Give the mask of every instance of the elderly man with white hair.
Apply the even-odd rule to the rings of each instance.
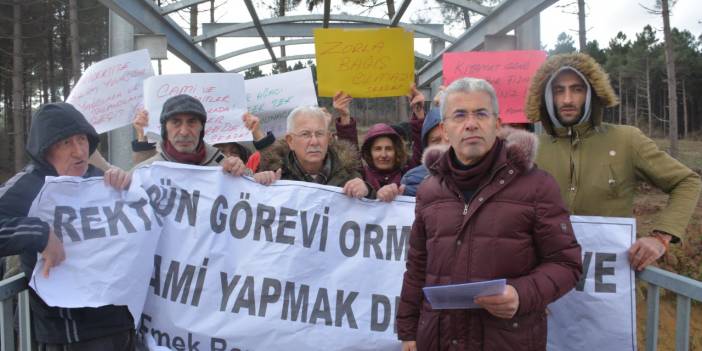
[[[278,141],[272,146],[261,151],[261,162],[256,177],[259,182],[265,184],[270,184],[276,179],[304,181],[327,185],[342,187],[346,195],[356,198],[364,197],[370,195],[370,188],[362,179],[359,172],[360,166],[360,158],[355,148],[347,142],[333,139],[329,130],[330,119],[322,108],[309,106],[304,106],[293,109],[287,118],[287,132],[284,139]]]

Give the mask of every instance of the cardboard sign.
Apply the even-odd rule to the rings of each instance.
[[[187,94],[200,100],[207,112],[207,120],[205,128],[205,141],[210,144],[222,143],[236,141],[252,141],[251,133],[245,127],[241,117],[247,110],[244,83],[242,75],[231,73],[198,73],[196,74],[165,75],[149,78],[144,83],[145,107],[149,114],[149,124],[146,131],[160,136],[161,130],[159,118],[165,101],[172,96]]]
[[[497,52],[469,52],[447,53],[443,54],[443,83],[447,86],[452,82],[460,78],[467,77],[481,78],[490,82],[496,90],[499,106],[499,113],[502,123],[528,123],[524,110],[526,95],[532,76],[546,59],[546,53],[542,51],[501,51]]]
[[[250,113],[260,118],[261,128],[264,132],[271,131],[277,137],[282,137],[286,132],[286,124],[288,113],[298,106],[318,106],[317,99],[310,67],[299,70],[253,79],[245,80],[247,105]]]
[[[345,91],[354,97],[361,98],[400,96],[407,94],[414,79],[414,61],[413,34],[401,28],[348,30],[342,29],[314,29],[319,96],[332,97],[337,91]]]
[[[131,123],[137,108],[143,104],[143,94],[142,83],[147,78],[153,76],[153,72],[148,51],[144,49],[104,59],[90,66],[81,77],[66,100],[82,113],[98,133],[110,131]]]

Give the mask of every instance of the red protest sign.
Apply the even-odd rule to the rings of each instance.
[[[485,79],[493,85],[497,94],[502,123],[527,123],[528,121],[524,112],[525,99],[531,78],[546,58],[546,53],[542,51],[515,51],[481,52],[469,52],[447,53],[443,54],[443,85],[448,85],[455,80],[464,77],[472,77]]]

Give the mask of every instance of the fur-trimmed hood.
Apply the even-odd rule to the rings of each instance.
[[[512,164],[523,172],[533,168],[538,149],[538,138],[533,133],[523,130],[503,126],[499,131],[497,136],[504,141],[504,146],[507,153],[507,160]],[[450,147],[450,145],[438,145],[427,148],[424,153],[422,160],[423,164],[427,167],[432,175],[436,175],[438,172],[435,165],[441,157]]]
[[[342,186],[347,181],[356,177],[360,177],[359,171],[361,168],[360,157],[355,147],[348,142],[341,140],[335,140],[330,143],[327,157],[332,157],[332,166],[331,173],[328,185]],[[284,138],[276,141],[273,145],[260,151],[260,164],[257,172],[268,171],[275,171],[282,168],[283,174],[282,179],[293,180],[301,180],[300,175],[294,174],[294,168],[289,163],[289,155],[291,150]]]
[[[577,70],[586,77],[592,89],[591,114],[592,126],[599,126],[602,122],[604,108],[616,106],[619,102],[618,98],[613,89],[607,73],[592,57],[582,53],[553,55],[542,65],[532,78],[527,96],[525,110],[528,119],[534,123],[541,121],[544,128],[550,135],[555,135],[555,129],[548,115],[544,96],[547,83],[553,74],[563,67],[568,66]]]

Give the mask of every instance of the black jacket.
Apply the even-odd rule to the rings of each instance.
[[[32,161],[25,169],[17,174],[0,187],[0,256],[20,254],[23,271],[27,277],[31,276],[37,261],[37,253],[43,251],[48,239],[49,225],[35,217],[27,217],[32,202],[43,186],[46,176],[57,176],[55,169],[44,160],[46,150],[56,142],[76,134],[85,133],[88,137],[91,153],[95,150],[99,141],[98,136],[94,129],[76,109],[65,103],[46,104],[35,114],[30,133],[27,149]],[[45,343],[71,343],[109,335],[134,328],[133,320],[127,308],[123,306],[108,306],[96,308],[81,308],[71,309],[50,307],[30,288],[30,307],[32,314],[35,340]],[[102,172],[90,165],[84,177],[102,176]]]

